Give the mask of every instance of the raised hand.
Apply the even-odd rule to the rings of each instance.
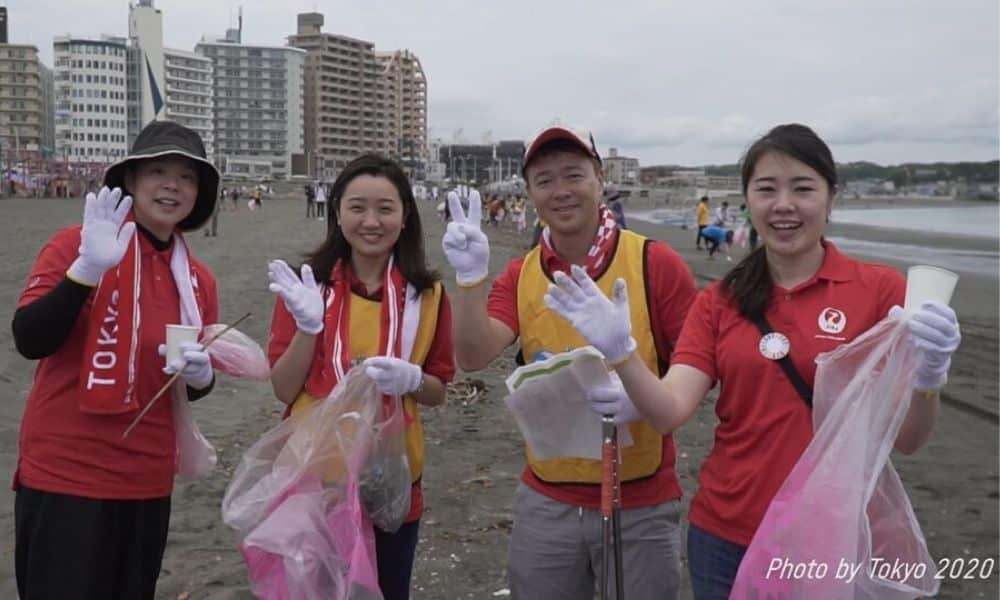
[[[469,197],[469,212],[467,217],[457,193],[453,191],[448,193],[448,201],[452,221],[448,224],[442,240],[442,245],[446,258],[456,273],[457,283],[461,286],[473,286],[483,281],[488,273],[490,249],[488,239],[481,229],[482,213],[482,203],[479,194],[473,190]]]
[[[555,284],[550,284],[544,299],[547,306],[568,321],[583,337],[612,363],[623,362],[636,348],[636,341],[631,335],[631,324],[626,282],[622,279],[615,280],[612,299],[607,298],[581,266],[573,265],[571,269],[572,278],[561,271],[554,274]]]
[[[132,206],[131,195],[121,199],[122,190],[116,187],[112,190],[104,186],[97,194],[88,193],[86,197],[79,255],[69,267],[67,274],[72,280],[85,285],[96,286],[106,271],[118,265],[127,250],[135,231],[135,223],[123,224]]]
[[[316,281],[311,267],[307,264],[303,264],[300,270],[301,274],[301,280],[286,262],[281,260],[273,260],[268,264],[269,289],[280,295],[296,322],[298,329],[313,336],[323,330],[324,324],[325,305],[320,288]]]

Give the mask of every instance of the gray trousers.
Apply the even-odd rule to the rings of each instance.
[[[593,600],[602,572],[602,518],[600,511],[572,506],[544,496],[521,482],[515,493],[514,504],[514,523],[509,547],[508,574],[512,600]],[[680,501],[674,500],[656,506],[622,510],[621,521],[624,587],[627,600],[675,600],[678,596],[680,577]]]

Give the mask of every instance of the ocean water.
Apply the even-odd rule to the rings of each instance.
[[[996,205],[920,208],[864,209],[843,209],[834,211],[831,221],[921,232],[930,232],[999,240],[1000,208]],[[1000,276],[1000,253],[993,250],[971,250],[934,246],[880,242],[835,236],[828,238],[846,253],[912,264],[931,264],[962,273],[969,273],[996,277]],[[694,226],[691,211],[675,209],[656,209],[645,211],[628,212],[628,217],[649,222],[678,226],[685,225]]]
[[[894,229],[929,232],[995,239],[1000,239],[1000,205],[990,204],[979,206],[923,207],[919,208],[909,207],[866,209],[834,209],[831,218],[833,222],[864,225]]]

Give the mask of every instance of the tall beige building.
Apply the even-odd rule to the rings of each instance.
[[[18,156],[23,152],[37,152],[48,147],[46,143],[49,116],[46,104],[51,95],[43,90],[43,83],[37,48],[33,45],[11,44],[0,44],[0,155],[9,160]]]
[[[388,145],[385,100],[385,85],[372,42],[321,32],[325,17],[319,13],[299,13],[297,33],[288,37],[288,45],[306,50],[304,96],[304,142],[310,173],[327,180],[334,178],[349,161],[365,152],[385,153]]]
[[[385,90],[388,145],[385,151],[401,163],[413,179],[424,180],[427,158],[427,81],[418,57],[407,49],[391,52],[377,52],[376,57],[382,69]]]

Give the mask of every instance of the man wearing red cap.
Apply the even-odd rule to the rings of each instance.
[[[453,219],[442,240],[446,257],[456,272],[458,291],[455,296],[453,328],[459,365],[467,372],[484,368],[514,342],[520,340],[519,359],[531,361],[587,344],[583,339],[544,303],[543,296],[555,271],[568,272],[573,264],[585,269],[607,295],[619,277],[627,282],[630,290],[641,290],[630,302],[634,347],[620,349],[621,357],[637,351],[655,372],[664,373],[688,309],[696,293],[693,278],[680,256],[665,244],[618,228],[613,214],[602,202],[604,182],[600,157],[590,132],[566,127],[548,127],[527,144],[522,170],[529,198],[546,226],[538,245],[525,256],[511,260],[487,292],[485,283],[489,268],[489,243],[480,226],[481,205],[470,204],[468,218],[456,202],[451,207]],[[538,460],[528,446],[527,463],[514,502],[514,526],[510,542],[508,571],[513,598],[592,599],[601,564],[600,461],[575,457]],[[628,428],[635,444],[622,450],[620,465],[625,592],[629,600],[676,598],[680,575],[680,488],[675,469],[675,452],[671,436],[658,434],[638,413],[616,377],[610,386],[588,390],[587,398],[595,411]],[[611,363],[620,357],[606,356]]]

